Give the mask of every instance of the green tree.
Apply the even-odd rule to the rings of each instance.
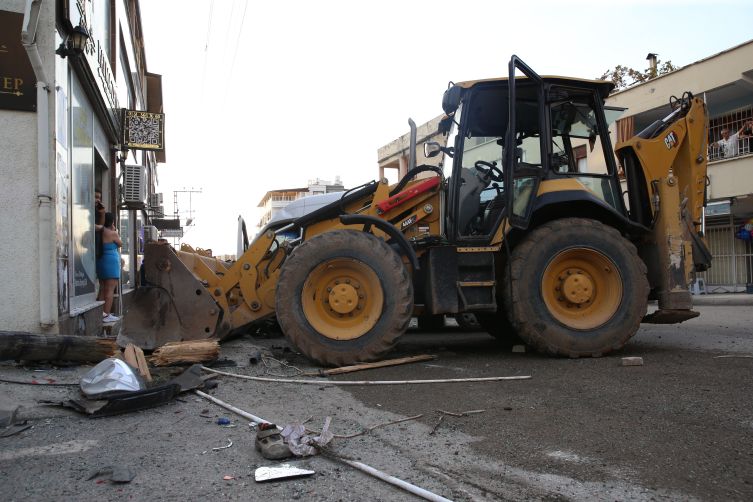
[[[657,66],[655,70],[649,68],[643,71],[638,70],[622,65],[617,65],[614,69],[605,71],[598,79],[610,81],[615,84],[615,91],[621,90],[636,84],[645,82],[660,75],[672,72],[681,68],[674,65],[670,61],[662,62],[657,59]]]

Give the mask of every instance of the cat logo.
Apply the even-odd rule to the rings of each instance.
[[[416,222],[417,218],[418,217],[414,214],[405,220],[401,223],[401,230],[406,228]]]
[[[674,132],[670,132],[664,139],[664,142],[667,148],[670,149],[676,145],[678,140],[676,135]]]

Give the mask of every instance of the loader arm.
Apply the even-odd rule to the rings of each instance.
[[[288,255],[295,246],[318,235],[348,228],[370,233],[386,242],[394,243],[401,252],[409,269],[419,268],[416,254],[410,242],[421,236],[439,232],[439,192],[442,188],[441,177],[434,176],[427,179],[405,180],[393,188],[385,181],[367,185],[314,212],[263,230],[235,262],[229,263],[189,251],[175,251],[168,245],[152,243],[146,245],[143,268],[145,283],[137,292],[122,332],[125,342],[135,343],[143,348],[153,349],[167,342],[211,338],[221,339],[256,322],[276,315],[276,292],[280,271]],[[293,241],[287,241],[281,236],[292,229],[301,236]]]

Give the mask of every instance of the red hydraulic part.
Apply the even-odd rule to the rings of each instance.
[[[376,204],[378,214],[383,214],[411,199],[438,186],[440,182],[440,177],[433,177],[417,184],[408,189],[401,192],[387,199]]]

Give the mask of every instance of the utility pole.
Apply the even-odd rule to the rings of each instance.
[[[179,213],[178,194],[182,194],[187,193],[189,197],[188,216],[186,219],[185,226],[192,226],[194,222],[192,204],[192,195],[202,193],[202,189],[186,188],[173,191],[174,197],[174,219],[179,220],[180,218]],[[176,249],[180,237],[174,237],[173,245]],[[181,231],[183,227],[181,224]]]

